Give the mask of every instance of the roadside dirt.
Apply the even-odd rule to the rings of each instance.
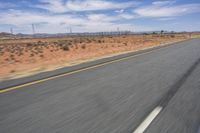
[[[120,36],[92,37],[76,37],[54,38],[27,39],[4,40],[0,40],[0,80],[25,76],[29,75],[43,71],[51,70],[66,66],[77,64],[83,62],[100,58],[111,55],[120,53],[125,52],[135,51],[151,47],[157,46],[161,44],[184,40],[190,37],[188,34],[170,34],[166,35],[124,35]]]

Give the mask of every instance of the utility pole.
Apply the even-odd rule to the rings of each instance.
[[[70,34],[72,34],[72,28],[70,26]]]
[[[35,34],[35,27],[33,23],[32,26],[32,33]]]
[[[13,34],[13,28],[11,26],[10,31],[10,33]]]
[[[120,34],[119,27],[117,27],[117,30],[119,36]]]
[[[132,28],[131,34],[135,33],[134,32],[134,28]]]

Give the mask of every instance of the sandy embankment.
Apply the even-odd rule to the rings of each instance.
[[[161,35],[163,36],[157,35],[133,35],[109,37],[87,37],[59,38],[29,39],[7,40],[0,41],[0,80],[19,77],[25,76],[43,71],[51,70],[66,66],[77,64],[83,62],[105,57],[108,56],[126,52],[135,51],[151,47],[160,45],[161,44],[166,43],[183,40],[188,38],[188,35],[182,34],[176,35]]]

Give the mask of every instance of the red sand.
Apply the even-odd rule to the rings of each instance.
[[[105,37],[78,37],[54,38],[32,39],[5,40],[0,41],[0,79],[16,76],[16,74],[23,75],[34,70],[43,70],[66,64],[67,63],[69,64],[75,61],[82,61],[93,58],[127,51],[134,51],[150,47],[159,45],[163,43],[166,43],[183,40],[188,38],[188,34],[178,34],[174,35],[129,35],[125,36]]]

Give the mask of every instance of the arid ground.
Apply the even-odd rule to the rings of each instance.
[[[104,36],[76,37],[48,38],[32,38],[24,39],[26,38],[16,39],[0,39],[0,80],[6,79],[10,78],[23,76],[43,71],[71,65],[86,61],[95,59],[115,54],[123,53],[124,52],[135,51],[167,43],[179,41],[191,38],[197,36],[197,34],[181,33],[179,34],[166,34],[134,35],[108,36]]]

